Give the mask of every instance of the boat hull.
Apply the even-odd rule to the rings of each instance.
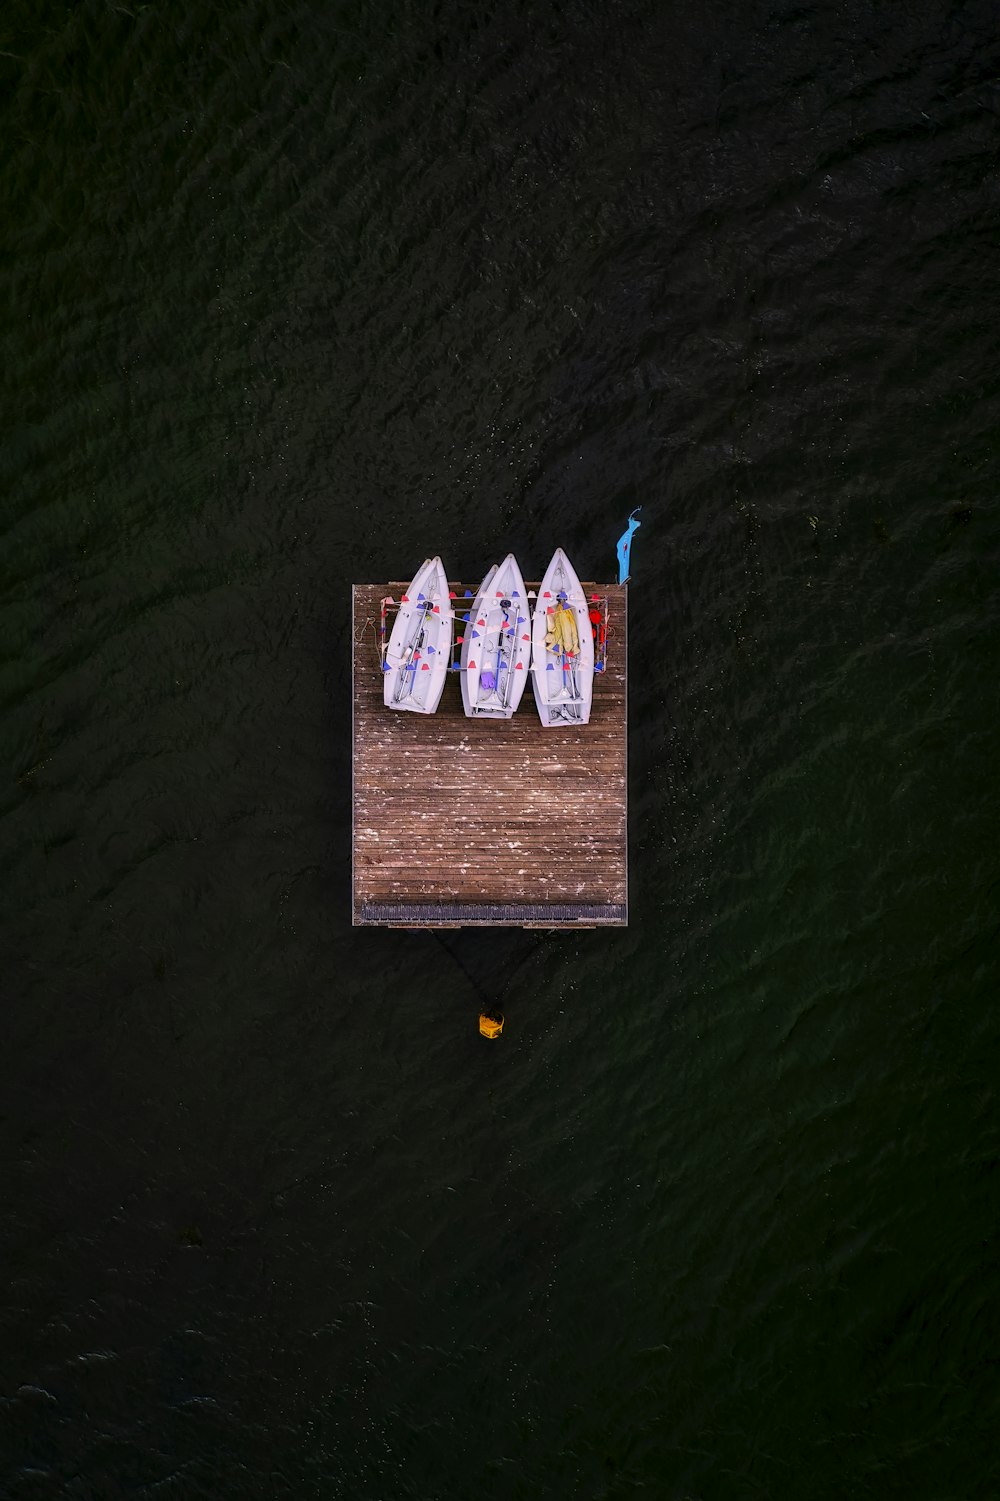
[[[467,717],[510,719],[519,705],[529,673],[531,649],[530,614],[523,577],[513,555],[508,555],[500,565],[491,567],[479,588],[464,631],[460,661],[463,702]]]
[[[424,562],[403,597],[388,643],[384,665],[384,702],[387,708],[426,714],[435,713],[441,698],[452,651],[453,614],[445,572],[439,556]]]
[[[588,605],[577,574],[562,549],[557,548],[539,588],[532,619],[532,654],[531,673],[536,704],[543,727],[560,727],[588,724],[591,715],[594,677],[594,644]],[[573,624],[558,622],[559,611],[569,612]],[[560,641],[552,642],[552,632],[558,624]],[[572,650],[562,643],[575,637],[576,647]]]

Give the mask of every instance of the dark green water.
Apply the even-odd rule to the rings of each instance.
[[[658,4],[148,4],[9,5],[0,21],[3,287],[2,1058],[3,1329],[0,1333],[0,1496],[34,1498],[611,1498],[965,1501],[998,1496],[998,725],[1000,383],[997,376],[1000,38],[991,4],[666,7]],[[349,583],[402,576],[439,549],[452,577],[474,578],[510,548],[535,575],[561,542],[585,577],[610,576],[625,514],[642,503],[631,597],[631,929],[616,935],[354,933],[349,920]],[[475,1035],[480,998],[501,999],[509,1022],[497,1046]]]

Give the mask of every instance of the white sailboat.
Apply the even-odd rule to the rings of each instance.
[[[524,582],[514,555],[508,554],[501,564],[492,566],[479,588],[464,631],[460,662],[463,701],[466,715],[473,718],[485,717],[510,719],[518,707],[529,672],[531,648],[530,615]]]
[[[587,601],[577,575],[563,550],[559,547],[554,554],[538,591],[532,622],[532,658],[531,671],[537,708],[543,726],[584,725],[589,722],[592,704],[594,673],[594,643]]]
[[[440,701],[451,659],[453,616],[446,575],[440,557],[425,560],[402,599],[391,633],[384,662],[384,703],[389,708],[427,714],[434,713]]]

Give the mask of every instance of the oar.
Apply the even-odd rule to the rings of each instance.
[[[573,668],[567,675],[567,654],[565,646],[560,646],[560,695],[568,694],[571,698],[576,696],[572,680]],[[569,611],[568,598],[565,591],[558,591],[557,596],[557,606],[563,611]],[[575,722],[579,717],[578,713],[567,713],[569,705],[565,704],[563,715],[568,721]]]
[[[491,698],[500,699],[500,676],[504,663],[503,643],[504,639],[504,630],[506,623],[506,601],[502,599],[500,603],[504,613],[504,622],[497,628],[497,650],[495,666],[494,686],[490,693]]]
[[[425,605],[424,613],[421,618],[421,622],[419,634],[410,648],[410,660],[404,669],[407,682],[406,691],[402,697],[408,698],[412,696],[416,675],[415,653],[420,649],[424,640],[427,609]]]
[[[411,635],[409,643],[405,652],[402,665],[400,670],[403,674],[394,697],[394,702],[398,703],[405,697],[409,697],[412,693],[415,672],[411,674],[408,669],[414,653],[420,646],[423,640],[425,627],[428,614],[432,607],[432,603],[429,599],[424,605],[423,610]],[[405,695],[403,691],[403,679],[408,679]]]
[[[508,657],[506,663],[507,678],[502,696],[499,689],[499,679],[501,670],[504,665],[504,637],[509,620],[509,613],[512,603],[509,599],[502,599],[500,603],[504,613],[504,621],[498,632],[497,654],[493,688],[489,690],[488,698],[499,699],[501,707],[506,708],[510,681],[513,668],[513,651]],[[513,640],[515,627],[511,627],[511,643]]]
[[[516,609],[514,613],[514,623],[510,623],[511,618],[509,613],[513,607],[511,600],[505,599],[500,602],[505,613],[504,626],[510,628],[510,648],[507,659],[506,678],[501,702],[503,709],[507,707],[511,682],[514,668],[514,657],[516,653]],[[503,639],[504,631],[501,630],[501,647]]]
[[[557,715],[572,723],[579,723],[582,718],[582,710],[577,673],[579,650],[579,629],[577,653],[568,653],[563,645],[559,647],[560,663],[560,696],[568,691],[568,697],[564,698]],[[563,610],[569,610],[568,598],[562,595]],[[566,666],[568,659],[572,663],[567,674]]]
[[[563,594],[563,609],[572,614],[577,627],[577,651],[570,654],[572,663],[569,675],[569,686],[571,690],[572,697],[576,702],[576,707],[573,718],[578,722],[581,717],[581,708],[579,704],[579,686],[577,676],[577,670],[580,642],[579,623],[576,619],[576,611],[572,610],[569,601],[568,594]]]
[[[577,663],[576,654],[570,652],[571,664],[568,685],[571,693],[572,713],[569,717],[574,722],[579,722],[581,718],[581,706],[579,700],[579,690],[576,675],[576,667]]]

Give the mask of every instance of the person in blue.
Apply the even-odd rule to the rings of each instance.
[[[617,546],[617,554],[619,565],[619,585],[624,584],[628,581],[630,574],[630,552],[632,536],[641,524],[638,520],[634,519],[641,506],[635,509],[629,517],[627,529],[618,541]]]

